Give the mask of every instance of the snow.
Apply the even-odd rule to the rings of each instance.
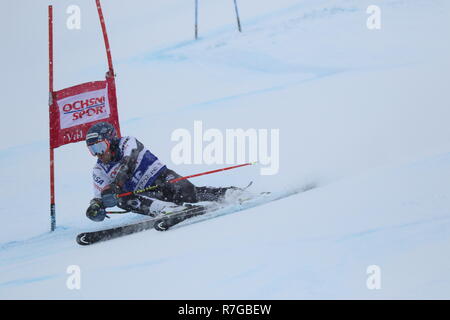
[[[103,4],[116,72],[120,120],[123,134],[135,136],[172,168],[184,176],[225,166],[204,164],[174,165],[171,161],[171,133],[180,127],[192,131],[196,120],[202,121],[204,128],[280,129],[280,169],[277,175],[262,176],[257,165],[193,179],[195,185],[245,185],[253,179],[252,192],[271,191],[281,199],[208,220],[195,221],[162,233],[152,230],[86,247],[78,246],[74,240],[78,233],[143,219],[137,215],[116,216],[102,223],[94,223],[83,215],[92,195],[91,170],[94,160],[82,143],[61,147],[55,151],[57,231],[49,233],[49,199],[47,87],[47,3],[43,1],[7,1],[0,20],[2,29],[15,31],[1,34],[1,42],[12,49],[0,52],[0,64],[7,77],[0,77],[3,103],[0,150],[1,193],[0,258],[0,299],[414,299],[449,299],[450,194],[450,138],[448,94],[450,45],[448,41],[450,2],[442,0],[378,0],[382,15],[382,30],[367,30],[367,8],[373,2],[360,0],[238,1],[243,33],[237,32],[232,1],[200,1],[200,40],[193,41],[193,2],[172,0],[161,2],[135,1],[128,7],[112,2]],[[72,1],[59,1],[55,6],[55,88],[59,89],[86,81],[102,79],[106,68],[103,43],[93,2],[81,2],[82,28],[73,32],[65,28],[65,11]],[[81,290],[69,290],[66,285],[69,265],[81,267]],[[381,268],[381,289],[369,291],[367,268],[375,264]],[[308,185],[316,186],[309,191],[293,193]]]

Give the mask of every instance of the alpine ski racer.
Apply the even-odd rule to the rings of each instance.
[[[163,163],[137,139],[131,136],[118,137],[114,126],[107,122],[98,122],[89,128],[86,135],[86,144],[91,154],[98,158],[93,170],[94,197],[90,202],[85,215],[93,221],[102,221],[108,216],[105,209],[116,206],[124,210],[153,217],[175,213],[192,208],[191,204],[204,201],[222,201],[228,194],[242,190],[236,187],[218,187],[196,186],[187,179],[172,183],[168,181],[182,177],[174,171],[170,169]],[[129,195],[122,197],[117,197],[118,194],[145,189],[151,186],[159,186],[153,190]]]

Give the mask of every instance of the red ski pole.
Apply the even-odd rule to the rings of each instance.
[[[196,177],[200,176],[219,172],[233,169],[245,166],[253,165],[257,163],[255,162],[250,162],[252,163],[247,163],[229,167],[219,169],[205,172],[191,175],[173,179],[168,181],[168,183],[176,183],[176,182],[190,178]],[[151,186],[144,189],[138,190],[132,192],[128,192],[116,195],[117,198],[128,196],[133,194],[137,194],[157,189],[161,185],[154,185],[156,186]]]

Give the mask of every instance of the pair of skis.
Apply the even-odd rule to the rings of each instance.
[[[81,245],[90,245],[99,242],[109,240],[154,228],[155,230],[162,231],[166,231],[171,227],[189,218],[210,212],[208,207],[196,205],[192,205],[192,206],[182,211],[176,213],[168,214],[162,217],[161,216],[138,222],[103,230],[88,232],[84,232],[79,234],[76,239],[77,243]]]
[[[177,224],[185,220],[196,216],[203,215],[207,213],[211,213],[224,208],[221,204],[216,203],[208,206],[198,205],[193,205],[182,211],[152,218],[147,220],[126,225],[103,230],[88,232],[84,232],[79,234],[76,239],[77,243],[84,246],[103,241],[109,240],[154,228],[156,230],[161,231],[165,231]],[[252,200],[252,196],[248,198],[239,199],[239,204]],[[243,191],[249,188],[253,184],[250,182],[247,186],[241,189]],[[263,192],[258,195],[262,196],[270,194],[270,192]]]

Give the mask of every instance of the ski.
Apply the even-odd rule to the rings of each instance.
[[[208,207],[191,205],[191,207],[183,211],[166,215],[161,217],[157,217],[142,221],[122,226],[115,227],[107,229],[89,232],[84,232],[77,235],[76,240],[78,244],[84,246],[132,234],[153,228],[154,226],[156,230],[163,231],[168,230],[170,227],[187,219],[208,212]]]
[[[108,229],[96,231],[89,232],[85,232],[78,234],[76,240],[79,245],[90,245],[99,242],[114,239],[123,236],[131,234],[150,229],[154,226],[155,219],[151,219],[149,220],[143,221],[123,226],[120,226]]]

